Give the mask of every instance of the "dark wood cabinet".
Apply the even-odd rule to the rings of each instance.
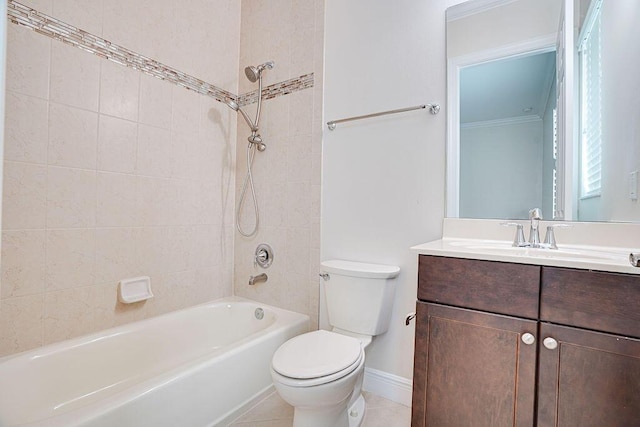
[[[521,336],[526,333],[536,335],[537,325],[535,321],[419,302],[417,306],[417,320],[420,327],[416,337],[415,379],[414,384],[412,426],[489,427],[512,426],[531,426],[534,415],[536,345],[522,345]]]
[[[414,370],[412,427],[538,426],[543,427],[640,427],[640,276],[570,269],[420,255]]]
[[[538,413],[537,425],[541,427],[640,427],[640,340],[551,324],[542,323],[540,327],[541,346],[539,356]],[[553,339],[552,347],[557,344],[557,348],[547,348],[544,343],[545,338]]]

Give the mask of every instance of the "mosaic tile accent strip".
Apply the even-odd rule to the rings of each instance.
[[[310,73],[301,76],[268,86],[262,90],[263,100],[265,100],[289,94],[301,90],[314,87],[314,73]],[[255,91],[248,92],[238,97],[238,104],[241,106],[257,102],[257,96],[258,90],[253,90]]]
[[[130,68],[138,70],[158,78],[211,97],[222,103],[227,103],[232,100],[243,106],[257,101],[257,90],[239,96],[185,73],[102,38],[37,11],[13,0],[9,0],[7,6],[7,14],[9,21],[15,24],[29,28],[41,34]],[[305,75],[263,88],[263,99],[268,99],[313,87],[313,73]]]

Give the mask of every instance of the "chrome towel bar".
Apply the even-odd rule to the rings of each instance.
[[[334,130],[337,124],[349,121],[357,120],[376,117],[391,114],[393,114],[411,111],[428,108],[431,114],[438,114],[440,110],[440,104],[426,104],[417,106],[405,108],[386,111],[382,112],[359,116],[352,117],[338,120],[334,120],[327,122],[328,130]]]

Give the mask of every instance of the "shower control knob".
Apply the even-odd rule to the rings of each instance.
[[[529,333],[526,333],[522,335],[521,339],[523,343],[527,345],[531,345],[535,343],[535,338],[533,334]]]
[[[254,265],[259,266],[266,269],[266,268],[270,267],[273,261],[274,254],[271,246],[265,243],[263,243],[258,245],[255,252],[254,257]]]

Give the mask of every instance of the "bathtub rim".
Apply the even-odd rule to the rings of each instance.
[[[306,314],[278,307],[247,298],[238,296],[228,296],[172,311],[147,318],[134,321],[81,335],[19,352],[0,357],[0,365],[12,359],[26,356],[33,353],[39,357],[54,353],[66,348],[78,346],[84,343],[108,336],[112,336],[129,328],[133,325],[139,325],[153,322],[153,321],[165,318],[193,309],[210,305],[214,303],[235,302],[239,302],[252,303],[267,308],[282,312],[293,318],[298,315],[307,317],[310,323],[310,317]],[[45,350],[49,351],[43,352]]]

